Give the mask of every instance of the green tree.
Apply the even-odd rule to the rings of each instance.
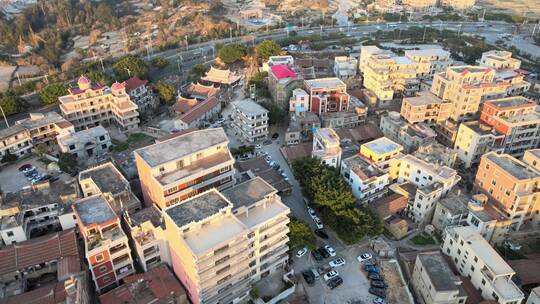
[[[222,47],[221,47],[218,53],[218,57],[225,63],[230,64],[240,60],[245,56],[247,51],[245,46],[238,44],[228,44]]]
[[[46,86],[39,94],[40,99],[42,103],[47,104],[52,104],[57,102],[59,97],[67,94],[67,86],[62,83],[54,83]]]
[[[68,173],[72,173],[76,172],[76,168],[78,164],[77,159],[75,156],[69,153],[61,153],[59,156],[58,165],[60,169],[64,172]]]
[[[281,51],[281,46],[274,41],[270,40],[265,40],[259,44],[256,48],[256,52],[258,60],[268,60],[269,57],[272,56],[280,55]]]
[[[314,249],[316,246],[316,238],[312,231],[307,223],[298,219],[292,218],[288,226],[290,231],[289,234],[289,246],[292,250],[307,247],[310,249]]]
[[[199,78],[203,76],[206,73],[207,69],[205,65],[203,64],[197,64],[192,67],[191,73],[194,77]]]
[[[115,74],[119,79],[119,81],[123,81],[133,76],[137,76],[143,78],[145,78],[148,69],[145,62],[138,57],[133,55],[126,55],[118,60],[117,62],[113,64],[113,70]]]
[[[155,87],[155,88],[160,99],[162,103],[167,104],[174,102],[176,94],[177,93],[175,88],[173,85],[162,82],[158,82]]]
[[[12,154],[8,149],[6,154],[4,154],[4,155],[0,161],[2,163],[8,163],[16,161],[18,158],[17,156],[13,154]]]
[[[161,57],[155,57],[157,58],[153,58],[150,62],[153,67],[160,69],[167,67],[169,65],[169,61]]]
[[[9,91],[5,93],[0,93],[0,106],[3,110],[6,116],[7,116],[18,113],[22,110],[23,106],[23,100],[19,97],[14,94],[10,91]]]
[[[274,103],[267,101],[263,102],[261,102],[261,105],[269,111],[268,115],[269,119],[269,124],[271,125],[275,125],[283,123],[286,120],[287,116],[287,112]]]

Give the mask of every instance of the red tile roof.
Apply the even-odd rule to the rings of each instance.
[[[103,304],[132,303],[144,304],[151,303],[155,303],[155,300],[160,300],[167,299],[173,293],[176,298],[181,297],[186,294],[184,289],[180,283],[173,275],[166,265],[164,264],[145,273],[132,275],[124,278],[124,284],[117,288],[100,296],[99,301]]]
[[[56,283],[44,286],[34,290],[10,297],[6,299],[0,301],[0,304],[52,304],[63,303],[67,299],[67,295],[63,281],[60,283]]]
[[[141,86],[142,86],[146,85],[148,81],[146,80],[142,80],[136,76],[130,78],[124,82],[125,87],[128,92]]]
[[[205,115],[206,113],[210,111],[216,107],[220,104],[220,101],[215,97],[210,97],[210,98],[198,103],[196,106],[192,107],[189,111],[185,112],[181,117],[180,115],[180,119],[187,124],[189,124],[194,121]]]
[[[63,257],[59,260],[57,267],[57,276],[59,280],[62,280],[68,278],[71,274],[80,272],[81,270],[81,266],[80,259],[78,255],[71,255]]]
[[[172,107],[172,111],[173,111],[178,114],[184,114],[186,113],[196,106],[198,103],[197,99],[193,98],[194,99],[183,98],[185,97],[180,97],[175,103]]]
[[[289,67],[283,64],[279,64],[271,67],[271,70],[274,75],[277,79],[289,78],[293,78],[296,77],[296,73]]]
[[[74,255],[79,256],[78,246],[74,229],[54,233],[20,243],[8,246],[0,250],[0,275],[10,273],[14,271],[21,270],[27,267],[50,261],[57,260],[63,257]]]
[[[406,208],[408,204],[408,200],[405,196],[395,193],[391,195],[377,200],[371,204],[379,217],[383,219],[389,216],[397,213],[402,210]]]

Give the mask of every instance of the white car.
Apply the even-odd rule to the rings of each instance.
[[[329,245],[325,245],[324,248],[330,255],[331,256],[333,257],[336,256],[336,251]]]
[[[315,216],[313,219],[317,227],[317,229],[323,229],[324,227],[321,220],[317,217]]]
[[[329,272],[324,275],[324,280],[327,281],[333,278],[338,276],[339,274],[337,270],[333,270]]]
[[[298,258],[300,258],[306,254],[308,250],[307,247],[302,248],[301,250],[297,251],[296,256]]]
[[[333,260],[329,262],[329,266],[333,268],[334,268],[345,265],[346,263],[346,262],[343,258],[340,258]]]
[[[255,146],[255,149],[259,150],[257,149],[262,149],[262,145],[258,144]]]
[[[372,255],[369,253],[365,253],[361,254],[361,255],[357,257],[357,259],[360,263],[364,263],[362,262],[372,259]]]
[[[316,217],[317,217],[315,212],[312,208],[308,207],[307,206],[307,210],[311,218],[314,219]]]

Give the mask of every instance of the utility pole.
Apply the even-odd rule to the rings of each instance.
[[[101,66],[102,68],[102,72],[105,72],[104,67],[103,60],[100,56],[99,60],[100,59]]]
[[[229,28],[230,32],[230,42],[232,42],[232,28],[231,27]]]
[[[20,77],[18,71],[16,74],[18,80],[19,86],[22,85]]]
[[[181,72],[180,59],[181,58],[177,58],[177,62],[178,70],[179,74]]]
[[[189,48],[188,43],[188,39],[186,35],[185,38],[186,50],[190,49]]]
[[[425,40],[425,39],[427,28],[425,25],[424,27],[423,42],[424,44]]]
[[[3,109],[0,105],[0,110],[2,113],[5,123],[8,129],[10,127],[5,114]]]
[[[48,78],[48,74],[44,74],[46,75],[44,76],[45,78],[45,80],[48,86],[49,83]]]
[[[482,17],[482,22],[485,22],[485,17],[486,9],[484,9]]]
[[[126,69],[130,78],[131,76],[131,72],[129,68],[125,68],[125,71]]]
[[[301,16],[301,29],[304,29],[304,25],[303,16]]]

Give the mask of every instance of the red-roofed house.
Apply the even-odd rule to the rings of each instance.
[[[159,100],[147,86],[148,80],[142,80],[136,76],[130,78],[123,83],[125,87],[126,93],[130,96],[131,100],[137,104],[139,108],[139,111],[148,113],[148,111],[154,110],[159,104]]]
[[[301,88],[303,83],[303,79],[300,73],[294,70],[290,67],[284,64],[279,64],[271,66],[268,78],[268,87],[273,101],[283,106],[287,104],[291,96],[294,89]]]
[[[217,97],[214,96],[199,102],[196,98],[188,99],[180,97],[175,104],[170,108],[178,117],[178,123],[175,123],[175,129],[180,130],[184,130],[190,128],[198,128],[203,126],[205,122],[217,116],[221,111],[221,103]]]
[[[166,265],[164,264],[145,273],[132,275],[124,278],[124,284],[119,287],[100,296],[100,300],[101,304],[134,303],[140,304],[165,303],[187,304],[188,302],[185,290],[177,279],[173,275]]]

